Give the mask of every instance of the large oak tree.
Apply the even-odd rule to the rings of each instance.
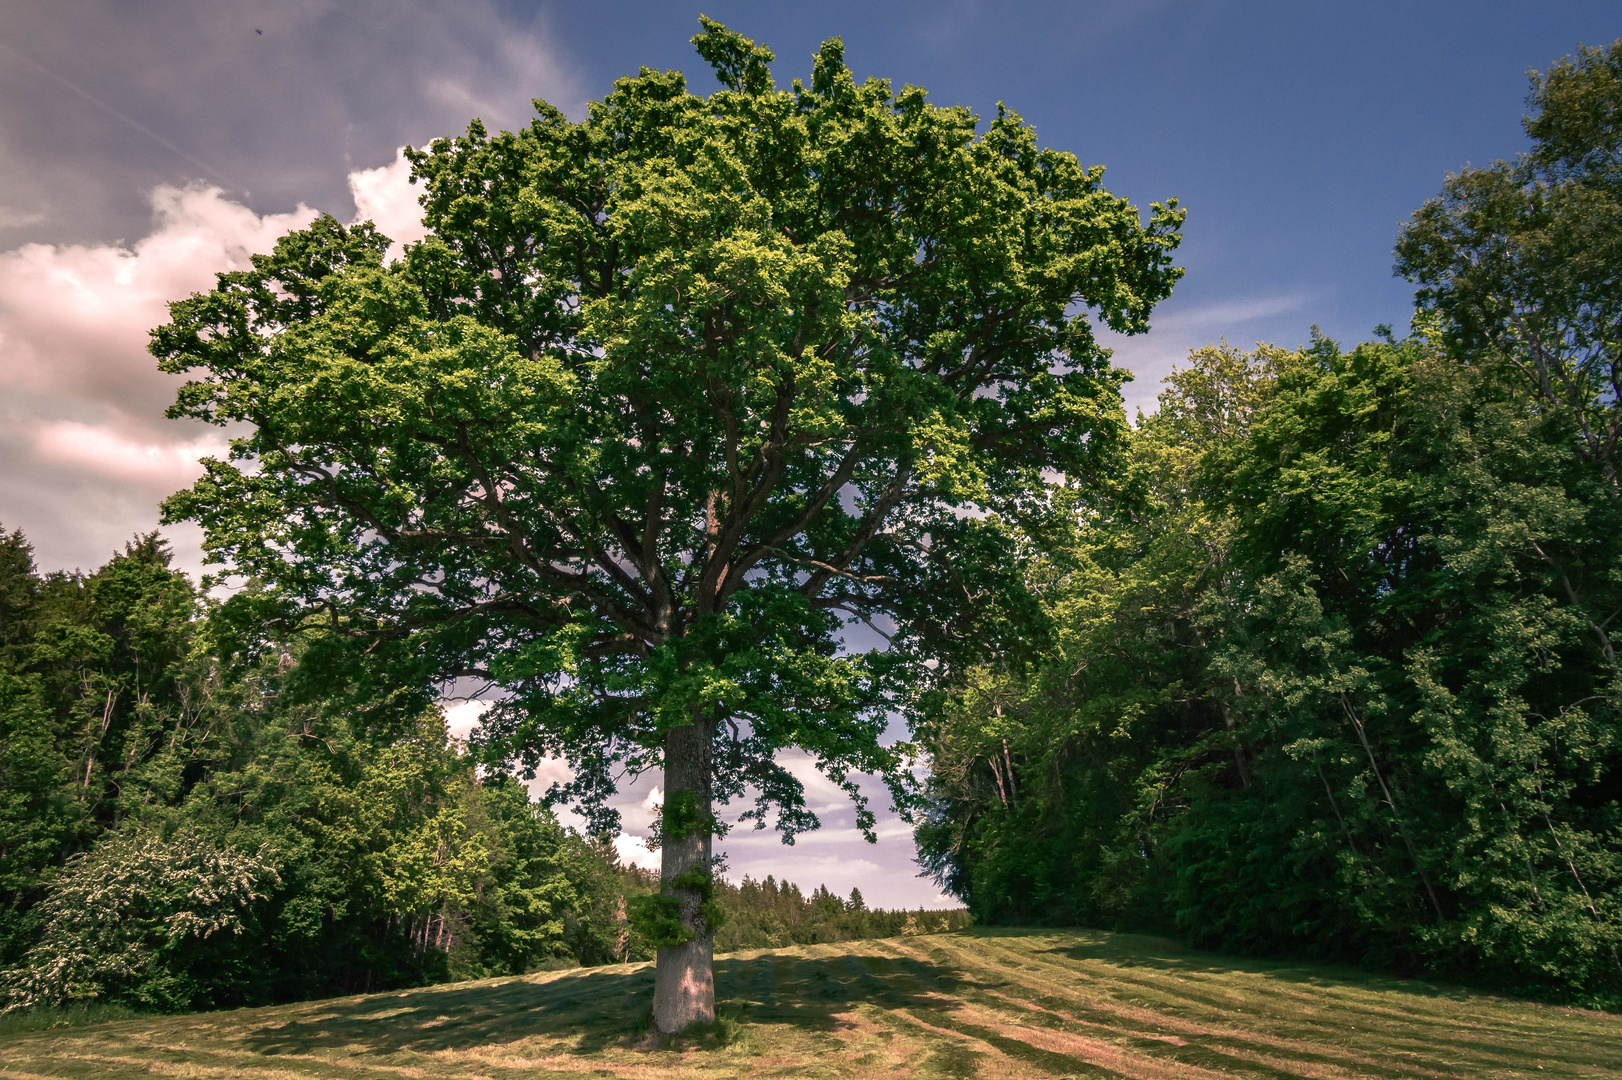
[[[707,19],[694,42],[723,87],[707,98],[690,94],[680,73],[642,70],[573,122],[541,101],[530,128],[491,136],[481,124],[411,155],[430,236],[392,264],[376,231],[323,219],[174,309],[153,343],[166,371],[196,371],[171,412],[247,430],[193,488],[169,500],[168,519],[201,521],[211,557],[269,589],[259,600],[362,646],[401,685],[480,677],[499,690],[480,737],[498,761],[565,757],[576,778],[562,791],[606,827],[615,775],[663,766],[662,894],[640,914],[660,948],[654,1019],[663,1032],[713,1018],[711,861],[716,806],[749,794],[746,818],[793,832],[817,824],[778,751],[797,746],[855,797],[863,826],[873,823],[851,775],[878,773],[902,796],[907,761],[883,741],[887,713],[928,674],[1004,631],[1019,589],[1000,522],[1040,512],[1054,478],[1096,474],[1123,424],[1116,372],[1092,335],[1092,317],[1122,333],[1138,333],[1181,273],[1171,265],[1183,211],[1156,203],[1147,221],[1071,155],[1042,147],[1017,116],[1001,110],[982,132],[967,109],[932,106],[921,89],[852,79],[837,39],[821,46],[809,85],[774,86],[769,51]],[[854,619],[892,634],[891,649],[858,656],[841,644]]]

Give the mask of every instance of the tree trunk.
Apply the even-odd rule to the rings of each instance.
[[[1236,724],[1230,706],[1219,698],[1217,702],[1226,730],[1233,736],[1233,753],[1239,777],[1243,788],[1247,789],[1251,786],[1252,778],[1246,758],[1246,748],[1236,732]],[[1237,679],[1234,679],[1236,696],[1242,693]]]
[[[679,900],[681,924],[694,935],[689,941],[657,950],[653,1019],[655,1028],[663,1034],[676,1034],[695,1024],[714,1023],[713,931],[704,920],[701,908],[708,896],[705,887],[672,884],[681,880],[711,874],[711,737],[714,721],[708,716],[696,716],[693,726],[671,729],[665,736],[665,808],[661,853],[661,890]],[[680,805],[690,794],[699,826],[679,836],[672,834],[670,808]]]

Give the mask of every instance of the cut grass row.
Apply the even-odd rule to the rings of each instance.
[[[132,1020],[0,1037],[0,1076],[338,1078],[366,1080],[407,1077],[621,1077],[631,1080],[739,1077],[1009,1077],[1263,1078],[1622,1077],[1622,1017],[1528,1003],[1321,967],[1242,961],[1179,949],[1162,940],[1129,935],[976,929],[962,933],[739,953],[716,961],[720,1010],[743,1032],[724,1047],[704,1038],[649,1048],[633,1032],[651,997],[651,965],[622,965],[233,1012]]]

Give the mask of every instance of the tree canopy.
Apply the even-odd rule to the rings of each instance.
[[[1599,466],[1614,498],[1622,500],[1622,463],[1618,459],[1622,412],[1617,407],[1622,391],[1622,286],[1616,268],[1622,264],[1622,43],[1587,48],[1533,76],[1524,127],[1534,146],[1516,159],[1451,175],[1439,196],[1420,207],[1404,227],[1397,246],[1397,271],[1418,284],[1419,309],[1435,315],[1456,353],[1504,365],[1524,380],[1545,406],[1563,413],[1576,429],[1581,454]]]
[[[391,265],[378,232],[322,219],[206,293],[177,303],[152,344],[165,370],[194,373],[170,413],[245,428],[227,459],[166,504],[167,519],[201,522],[210,558],[264,586],[260,609],[292,625],[326,624],[330,662],[358,651],[406,695],[455,678],[500,689],[480,737],[494,761],[565,757],[575,774],[565,789],[604,828],[615,771],[664,767],[663,895],[642,910],[662,946],[655,1012],[664,1031],[710,1017],[711,843],[716,805],[748,794],[746,818],[793,833],[817,823],[777,752],[799,746],[856,799],[863,828],[873,821],[850,774],[877,773],[905,803],[903,757],[883,740],[887,712],[1017,628],[1025,584],[1013,562],[1008,525],[1047,514],[1055,476],[1098,476],[1124,429],[1116,372],[1091,333],[1094,317],[1117,332],[1138,333],[1181,273],[1170,263],[1183,215],[1173,201],[1143,216],[1070,154],[1042,147],[1018,116],[1003,109],[983,129],[967,109],[931,105],[922,89],[852,79],[837,39],[821,46],[808,83],[774,84],[770,51],[708,19],[693,43],[723,86],[707,99],[690,93],[681,74],[643,69],[573,122],[542,101],[528,129],[491,135],[483,125],[410,154],[430,235]],[[840,642],[854,620],[890,635],[890,649],[852,655]]]
[[[1078,496],[1069,534],[1033,553],[1026,573],[1057,628],[1051,653],[1033,668],[991,661],[962,674],[922,731],[932,756],[931,803],[918,836],[927,864],[981,919],[1074,921],[1154,927],[1226,949],[1328,956],[1610,1006],[1622,998],[1622,694],[1612,637],[1622,605],[1622,499],[1618,499],[1616,441],[1622,429],[1617,148],[1622,130],[1622,43],[1587,49],[1533,77],[1526,156],[1454,175],[1401,231],[1397,268],[1419,284],[1414,332],[1344,348],[1317,335],[1308,349],[1197,349],[1131,435],[1119,490]]]

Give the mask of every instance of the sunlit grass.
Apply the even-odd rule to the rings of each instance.
[[[708,1078],[737,1077],[1102,1077],[1427,1078],[1622,1076],[1622,1017],[1534,1004],[1311,965],[1243,961],[1180,949],[1160,939],[1125,934],[977,930],[962,933],[745,952],[717,959],[719,1022],[690,1038],[650,1042],[639,1027],[652,996],[652,968],[645,964],[565,971],[262,1009],[175,1017],[120,1019],[88,1026],[0,1029],[0,1076],[257,1078],[540,1077]]]

